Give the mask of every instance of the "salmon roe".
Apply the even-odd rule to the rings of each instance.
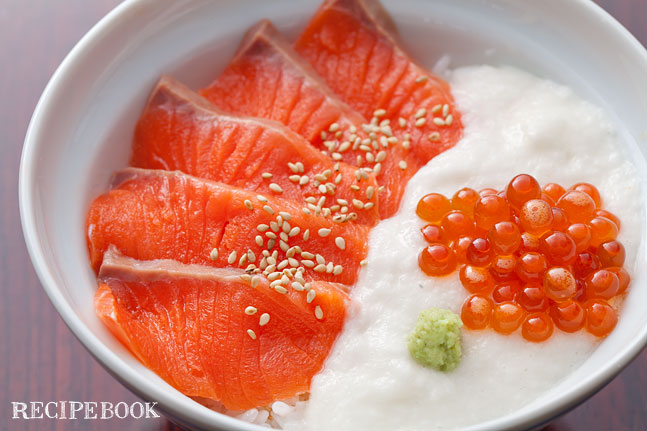
[[[416,211],[417,215],[424,220],[433,223],[439,223],[445,214],[447,214],[451,209],[451,205],[449,200],[444,195],[436,193],[431,193],[424,196],[418,203]]]
[[[550,316],[545,313],[533,313],[526,318],[522,326],[522,336],[527,340],[533,342],[539,342],[547,340],[552,334],[554,325]]]
[[[436,276],[446,275],[452,273],[456,268],[456,259],[453,253],[446,245],[437,243],[435,244],[431,244],[422,251],[419,257],[419,266],[426,274]]]
[[[541,185],[531,175],[521,174],[514,177],[503,190],[462,188],[449,199],[441,194],[431,192],[420,199],[415,213],[427,223],[420,231],[427,244],[418,257],[419,267],[429,276],[444,276],[458,270],[460,282],[469,294],[461,309],[461,318],[466,328],[474,330],[489,328],[505,335],[519,331],[526,340],[538,343],[549,338],[555,330],[571,333],[583,330],[602,338],[614,329],[618,316],[612,304],[619,304],[616,298],[626,292],[632,279],[624,267],[625,249],[617,239],[620,228],[620,218],[603,208],[600,193],[594,185],[582,182],[566,188],[556,183]]]

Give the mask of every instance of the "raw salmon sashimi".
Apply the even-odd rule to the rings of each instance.
[[[244,270],[231,268],[217,269],[196,265],[184,265],[172,260],[140,261],[120,256],[111,249],[106,255],[99,273],[99,288],[95,295],[95,311],[110,330],[141,362],[185,395],[219,400],[229,410],[242,410],[271,404],[275,400],[288,398],[307,391],[312,377],[319,371],[343,325],[347,295],[334,282],[312,281],[309,292],[317,292],[313,300],[294,291],[282,295],[270,287],[270,282],[263,276],[253,288]]]
[[[436,155],[454,145],[462,135],[461,115],[455,107],[449,84],[414,62],[405,52],[398,42],[397,33],[389,16],[377,0],[325,0],[295,44],[296,51],[309,62],[341,99],[369,119],[373,115],[390,120],[393,134],[401,139],[409,136],[411,144],[411,156],[406,159],[414,168],[419,168]]]
[[[352,285],[356,281],[362,260],[367,257],[368,226],[351,223],[335,223],[321,216],[303,214],[301,205],[289,200],[266,196],[224,184],[197,178],[176,171],[146,170],[131,168],[116,174],[113,189],[95,199],[89,209],[87,221],[87,240],[92,266],[96,271],[100,266],[105,252],[111,244],[126,256],[141,260],[172,259],[188,264],[200,264],[221,267],[234,266],[247,269],[251,274],[266,273],[277,290],[283,292],[290,289],[303,289],[303,281],[319,279]]]
[[[363,171],[375,173],[378,183],[385,188],[380,195],[380,214],[384,219],[397,211],[407,181],[413,174],[412,170],[403,169],[401,162],[406,156],[406,145],[398,145],[388,124],[369,123],[366,118],[340,100],[307,62],[302,59],[269,21],[263,20],[249,31],[240,46],[235,56],[220,76],[209,86],[201,90],[200,94],[222,109],[232,113],[265,118],[281,122],[333,158],[360,167]]]
[[[302,207],[341,223],[353,220],[372,226],[379,222],[378,185],[373,176],[345,163],[335,162],[308,143],[305,139],[281,124],[263,119],[226,114],[201,97],[170,77],[163,77],[154,89],[136,127],[131,165],[139,168],[177,170],[193,175],[296,201]]]

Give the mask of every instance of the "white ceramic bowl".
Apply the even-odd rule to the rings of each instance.
[[[245,30],[258,19],[268,17],[290,36],[295,36],[318,6],[320,0],[295,1],[285,0],[128,0],[109,14],[80,41],[60,66],[46,88],[35,111],[25,140],[20,176],[20,202],[23,227],[31,258],[47,294],[68,326],[97,360],[125,385],[145,400],[153,400],[179,423],[198,429],[261,429],[208,410],[179,393],[139,363],[119,345],[95,317],[92,302],[96,281],[88,263],[83,227],[86,210],[91,199],[106,189],[111,172],[127,164],[134,125],[148,93],[161,73],[169,73],[195,88],[209,83],[228,62]],[[391,12],[411,53],[430,67],[441,54],[451,54],[453,66],[478,63],[511,64],[573,87],[581,96],[603,107],[615,121],[622,141],[643,176],[647,154],[647,52],[620,24],[589,0],[554,0],[532,1],[504,0],[384,0],[385,7]],[[489,422],[473,426],[469,430],[535,428],[585,399],[619,372],[647,342],[647,292],[645,256],[645,216],[643,212],[640,248],[632,287],[616,329],[581,367],[550,392],[521,410]]]

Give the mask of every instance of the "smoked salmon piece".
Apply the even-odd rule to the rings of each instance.
[[[337,222],[343,223],[354,220],[373,227],[380,220],[377,183],[374,176],[342,162],[335,162],[312,146],[301,136],[279,123],[258,118],[244,117],[224,113],[201,97],[170,77],[163,77],[154,89],[136,127],[131,166],[149,169],[180,170],[188,174],[244,188],[249,190],[293,200],[310,211],[319,212]],[[317,204],[323,197],[325,202],[317,209]]]
[[[264,20],[248,31],[235,56],[219,77],[211,84],[200,91],[201,95],[223,110],[240,115],[246,115],[278,121],[302,136],[314,146],[333,158],[361,168],[367,172],[375,173],[378,183],[385,188],[380,195],[379,211],[382,219],[393,215],[397,210],[408,179],[413,175],[413,171],[400,168],[399,163],[406,157],[407,149],[395,144],[390,133],[384,134],[378,124],[372,124],[362,115],[340,100],[308,63],[297,54],[288,42],[268,20]],[[369,137],[374,127],[376,136]]]
[[[455,107],[449,84],[414,62],[405,52],[398,40],[397,32],[388,14],[377,0],[325,0],[295,44],[296,51],[311,64],[340,98],[367,118],[375,117],[389,120],[394,135],[402,140],[409,136],[411,153],[406,161],[412,169],[417,169],[439,153],[451,147],[460,139],[462,132],[461,115]]]
[[[196,265],[184,265],[172,260],[140,261],[121,256],[113,249],[107,252],[99,273],[99,286],[94,299],[96,313],[116,337],[145,365],[185,395],[219,400],[226,408],[238,411],[269,404],[308,391],[311,379],[320,369],[343,325],[346,311],[347,296],[340,286],[329,282],[313,281],[309,290],[317,294],[309,303],[306,292],[277,293],[263,275],[253,288],[244,270],[229,268],[213,268]]]
[[[335,223],[322,216],[304,213],[301,205],[289,200],[263,195],[224,184],[189,176],[178,171],[146,170],[131,168],[115,174],[113,189],[95,199],[90,206],[87,221],[87,241],[92,268],[98,271],[108,246],[113,245],[126,256],[142,260],[173,259],[186,264],[199,264],[220,267],[239,267],[248,270],[251,274],[266,273],[279,291],[292,289],[308,280],[324,280],[353,285],[357,279],[360,264],[367,254],[368,226],[351,223]]]

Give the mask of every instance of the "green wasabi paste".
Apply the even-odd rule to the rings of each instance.
[[[414,360],[424,366],[434,368],[441,371],[450,371],[456,368],[460,362],[462,353],[461,348],[461,331],[462,323],[460,317],[449,310],[435,308],[431,308],[422,311],[419,315],[415,328],[408,338],[408,348]]]

